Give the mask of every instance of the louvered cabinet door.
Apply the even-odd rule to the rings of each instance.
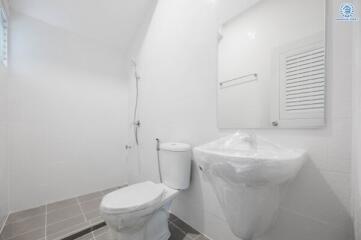
[[[307,42],[303,45],[298,45],[294,47],[290,47],[287,51],[283,51],[280,55],[279,62],[279,117],[280,123],[289,127],[317,127],[324,126],[326,93],[326,75],[325,52],[325,45],[324,40],[315,38],[315,41]]]

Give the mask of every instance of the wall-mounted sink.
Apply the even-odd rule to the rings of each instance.
[[[267,231],[276,215],[279,205],[279,185],[284,182],[296,176],[306,158],[305,151],[301,150],[284,148],[265,139],[251,135],[241,133],[237,133],[194,148],[194,156],[200,168],[209,179],[220,203],[227,220],[234,234],[244,240],[254,239]]]

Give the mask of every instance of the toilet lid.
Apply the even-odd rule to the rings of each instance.
[[[125,187],[110,193],[106,195],[103,199],[101,203],[101,208],[103,212],[112,213],[122,213],[134,211],[146,208],[153,205],[161,200],[164,190],[163,186],[160,184],[155,184],[151,182],[147,181],[147,182],[140,183]]]

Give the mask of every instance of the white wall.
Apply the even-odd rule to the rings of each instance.
[[[0,62],[0,232],[7,215],[9,211],[9,163],[7,153],[8,144],[7,139],[7,91],[8,75],[7,70]],[[7,5],[7,1],[0,0],[0,7],[5,7],[6,10],[8,10]]]
[[[352,84],[353,90],[353,107],[352,130],[352,137],[353,141],[352,148],[352,193],[354,221],[355,235],[355,239],[360,240],[361,238],[361,206],[360,202],[361,196],[361,123],[361,86],[360,82],[361,76],[361,25],[360,21],[355,21],[357,22],[353,22],[354,29],[353,44],[354,49],[353,52],[353,80]],[[361,5],[359,1],[354,1],[356,9],[360,9]],[[361,13],[360,10],[357,13],[359,18]]]
[[[9,209],[8,205],[9,179],[9,164],[7,154],[7,145],[8,147],[7,140],[7,87],[8,77],[6,69],[0,64],[0,232],[1,230],[2,224],[6,217],[8,213]]]
[[[9,61],[10,78],[8,82],[9,134],[9,148],[11,188],[10,194],[11,210],[25,209],[46,203],[126,183],[125,156],[124,146],[127,136],[128,101],[126,79],[123,68],[123,61],[115,49],[107,48],[95,42],[18,13],[12,15],[10,40],[11,41]]]
[[[141,164],[140,180],[145,179],[158,180],[154,137],[158,137],[163,141],[182,141],[197,145],[210,141],[227,133],[217,130],[216,123],[217,29],[220,24],[236,14],[251,1],[227,0],[159,0],[147,33],[137,55],[142,79],[140,83],[140,118],[142,125],[140,132],[141,145],[129,154],[129,162]],[[257,133],[285,146],[306,148],[309,153],[310,160],[301,171],[296,179],[288,186],[277,222],[272,230],[262,240],[329,240],[352,239],[352,222],[350,214],[351,107],[351,41],[349,37],[351,33],[351,24],[335,21],[339,2],[328,1],[327,17],[328,93],[327,128],[315,130],[257,130]],[[172,211],[177,215],[197,229],[215,240],[236,239],[230,231],[209,183],[202,177],[198,169],[193,167],[192,187],[180,195],[174,203]],[[130,94],[134,93],[134,84],[131,84]]]

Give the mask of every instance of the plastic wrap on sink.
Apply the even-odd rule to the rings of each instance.
[[[295,176],[302,165],[305,158],[304,151],[300,150],[288,149],[278,145],[274,144],[269,141],[259,137],[238,132],[234,134],[217,140],[194,149],[194,153],[196,160],[206,175],[212,174],[214,177],[218,177],[231,184],[238,184],[250,186],[258,186],[270,184],[278,184],[287,180]]]
[[[214,190],[219,201],[227,221],[233,233],[240,238],[246,240],[258,239],[258,237],[263,235],[269,228],[277,215],[280,199],[279,184],[296,176],[305,159],[305,151],[285,148],[262,138],[238,132],[238,133],[225,137],[204,145],[194,148],[194,158],[197,163],[209,180]]]

